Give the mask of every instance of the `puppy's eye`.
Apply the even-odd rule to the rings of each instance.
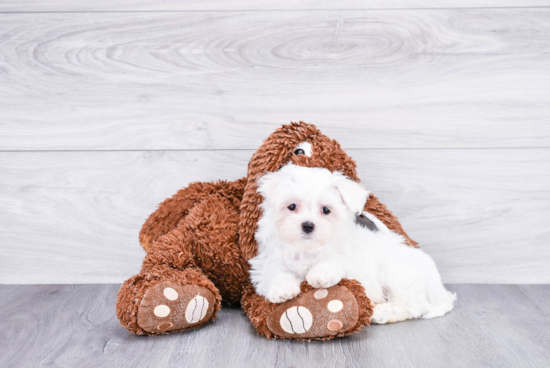
[[[327,215],[331,212],[330,209],[326,208],[328,207],[323,207],[322,210],[323,214]]]
[[[304,155],[305,153],[303,149],[299,148],[297,149],[293,152],[297,155]]]
[[[292,204],[288,206],[288,209],[292,211],[296,210],[297,207],[296,204]]]

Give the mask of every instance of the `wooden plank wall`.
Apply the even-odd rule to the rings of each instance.
[[[156,2],[50,0],[46,2],[5,0],[0,5],[0,260],[0,283],[118,283],[138,272],[143,254],[137,242],[138,229],[156,204],[193,180],[236,179],[245,175],[248,159],[265,138],[281,124],[301,120],[317,124],[326,134],[338,140],[358,163],[361,178],[401,219],[406,229],[438,263],[445,283],[550,283],[550,248],[545,244],[550,235],[550,11],[549,1],[504,1],[496,9],[493,2],[375,1],[282,1],[261,3],[244,0],[228,2]]]

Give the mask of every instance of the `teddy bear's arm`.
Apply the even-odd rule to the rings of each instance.
[[[371,193],[370,193],[369,197],[363,210],[371,213],[377,217],[381,221],[391,230],[403,236],[406,240],[409,245],[414,247],[418,247],[418,243],[411,239],[403,229],[396,216],[393,215],[392,212],[387,209],[386,205],[380,202],[378,198]]]
[[[209,182],[196,182],[192,183],[187,187],[180,190],[173,196],[165,200],[158,206],[157,210],[152,213],[143,225],[139,235],[140,244],[147,251],[155,240],[174,229],[182,219],[184,219],[192,208],[203,199],[213,194],[217,193],[232,200],[240,199],[247,179],[243,178],[238,180],[229,182],[225,181]]]
[[[198,200],[208,194],[207,189],[203,187],[202,183],[192,183],[187,187],[180,190],[170,198],[163,201],[158,207],[149,217],[143,225],[140,232],[139,237],[140,243],[145,250],[148,250],[156,239],[174,229],[177,225],[188,213]]]

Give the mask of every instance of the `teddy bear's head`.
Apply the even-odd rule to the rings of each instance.
[[[257,223],[261,215],[261,210],[259,206],[264,198],[257,191],[257,179],[266,173],[276,171],[288,163],[309,167],[322,167],[334,171],[340,171],[353,180],[358,181],[355,161],[345,153],[337,142],[322,134],[320,130],[312,124],[300,122],[284,125],[270,135],[253,155],[248,165],[247,182],[241,206],[239,230],[240,236],[240,247],[244,258],[248,260],[256,255],[257,247],[254,237],[257,227]]]

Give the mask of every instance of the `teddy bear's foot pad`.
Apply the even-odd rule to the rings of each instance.
[[[138,324],[143,330],[153,333],[161,333],[195,327],[209,320],[213,313],[215,302],[215,297],[213,293],[206,288],[196,285],[181,285],[174,282],[166,281],[152,285],[145,293],[142,299],[138,312]]]
[[[279,337],[288,338],[301,338],[306,339],[327,337],[343,333],[356,325],[359,318],[359,310],[356,298],[345,286],[337,285],[327,289],[313,289],[303,293],[297,297],[280,305],[267,316],[267,328]]]

